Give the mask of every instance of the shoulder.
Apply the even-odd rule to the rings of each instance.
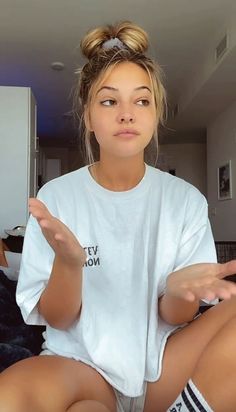
[[[56,178],[49,181],[39,190],[38,195],[40,199],[48,198],[48,199],[59,196],[59,197],[63,196],[67,196],[78,190],[78,189],[82,187],[87,175],[87,170],[88,170],[87,166],[86,166],[79,169]]]
[[[51,180],[45,184],[44,185],[40,190],[42,192],[63,187],[68,187],[66,186],[71,185],[75,184],[81,180],[83,180],[83,177],[86,175],[88,168],[87,166],[81,168],[71,172],[63,175]]]
[[[190,183],[181,178],[174,176],[167,172],[165,172],[150,166],[148,166],[151,179],[152,190],[160,192],[161,189],[161,194],[165,199],[169,201],[173,204],[183,205],[189,203],[206,204],[206,200],[204,195],[194,186]]]
[[[74,205],[78,207],[86,202],[86,192],[85,188],[88,177],[88,167],[83,167],[77,170],[61,176],[46,183],[39,191],[36,197],[41,200],[55,216],[61,216],[61,213],[70,213]]]

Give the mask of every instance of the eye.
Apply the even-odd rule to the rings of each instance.
[[[150,103],[148,99],[139,99],[137,102],[138,105],[144,106],[148,106]]]
[[[112,106],[116,104],[116,101],[112,99],[108,99],[101,101],[101,104],[105,106]]]

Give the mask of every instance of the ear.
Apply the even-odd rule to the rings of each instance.
[[[85,106],[84,113],[84,120],[87,131],[88,129],[91,133],[93,130],[93,129],[91,125],[90,115],[89,110],[87,106]]]

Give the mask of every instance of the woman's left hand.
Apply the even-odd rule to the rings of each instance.
[[[175,297],[183,299],[190,302],[197,300],[203,299],[211,301],[217,298],[222,299],[229,299],[236,294],[236,283],[234,283],[224,279],[225,277],[236,273],[236,260],[232,260],[224,264],[216,263],[202,263],[191,265],[170,274],[167,280],[166,294]]]

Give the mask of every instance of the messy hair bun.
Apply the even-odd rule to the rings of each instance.
[[[165,114],[166,102],[166,95],[162,80],[161,70],[158,64],[144,53],[148,50],[148,35],[142,28],[135,24],[128,21],[124,21],[113,26],[109,25],[97,28],[88,32],[82,40],[80,44],[81,50],[83,54],[88,60],[83,67],[77,70],[78,80],[74,95],[74,112],[80,123],[80,133],[84,138],[87,162],[94,163],[94,157],[96,140],[93,132],[86,128],[86,115],[88,115],[92,102],[97,90],[104,78],[115,66],[125,62],[129,62],[139,66],[149,75],[153,90],[157,119],[157,126],[163,123]],[[153,135],[157,146],[157,132]]]
[[[148,37],[146,32],[142,28],[137,25],[129,21],[125,21],[113,26],[112,25],[108,25],[101,27],[99,27],[87,33],[87,34],[82,40],[80,45],[82,53],[87,59],[91,59],[102,51],[104,42],[110,39],[115,38],[119,39],[123,44],[127,48],[136,53],[142,54],[146,52],[148,48]]]

